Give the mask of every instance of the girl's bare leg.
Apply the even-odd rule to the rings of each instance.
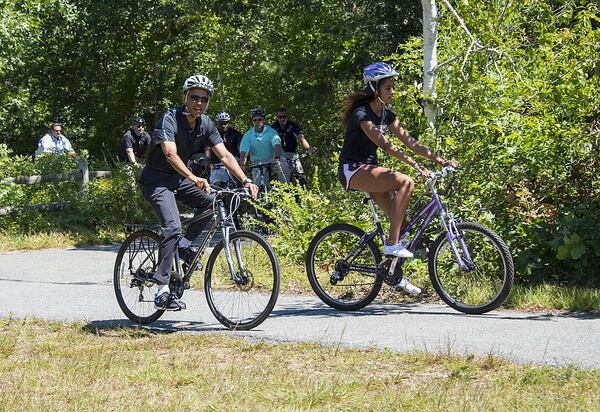
[[[349,188],[369,192],[376,203],[390,219],[390,233],[387,241],[388,245],[392,245],[398,242],[401,227],[405,217],[406,210],[414,189],[414,182],[410,177],[383,167],[371,165],[366,165],[354,174],[350,182]]]

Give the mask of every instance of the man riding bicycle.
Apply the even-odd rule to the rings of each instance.
[[[175,248],[179,247],[179,255],[188,266],[193,258],[193,252],[190,247],[191,243],[200,233],[210,217],[190,225],[184,237],[181,237],[181,224],[176,201],[180,201],[190,207],[203,211],[211,207],[212,203],[211,189],[207,180],[194,175],[186,165],[192,153],[203,144],[209,145],[220,160],[255,198],[258,188],[244,174],[233,155],[227,150],[214,124],[205,113],[214,89],[212,82],[204,75],[192,75],[183,84],[183,105],[175,109],[168,110],[159,121],[153,134],[149,149],[148,161],[142,172],[140,179],[144,198],[151,204],[161,223],[159,264],[153,278],[159,285],[154,301],[156,308],[166,310],[181,310],[187,307],[169,288]]]
[[[280,136],[283,152],[281,157],[283,158],[282,167],[286,182],[290,182],[294,168],[301,177],[305,174],[297,152],[298,140],[310,156],[315,153],[314,149],[309,144],[305,137],[302,128],[295,122],[288,119],[287,109],[281,106],[277,111],[277,121],[270,125],[277,133]]]
[[[240,164],[245,167],[249,156],[253,166],[265,165],[262,167],[252,169],[253,180],[258,184],[268,189],[270,188],[270,176],[274,173],[277,175],[280,182],[285,183],[285,177],[282,171],[280,162],[281,148],[281,140],[275,130],[269,126],[265,125],[264,120],[266,112],[262,107],[257,107],[250,110],[253,126],[245,134],[240,145]]]
[[[215,117],[217,129],[228,151],[239,161],[240,155],[239,147],[243,136],[238,130],[230,126],[231,117],[229,113],[225,112],[218,112]],[[207,157],[210,157],[210,166],[211,170],[210,175],[210,183],[220,187],[225,187],[228,183],[233,182],[233,178],[215,153],[211,152],[209,148],[207,148],[206,153]]]

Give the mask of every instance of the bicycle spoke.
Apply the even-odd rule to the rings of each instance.
[[[233,233],[230,241],[231,259],[234,269],[234,273],[230,273],[228,260],[222,243],[217,246],[209,259],[205,284],[207,299],[211,308],[217,319],[227,327],[241,329],[248,329],[254,327],[260,323],[267,317],[275,303],[279,288],[279,269],[273,252],[264,239],[259,238],[255,233],[243,231]],[[234,246],[237,241],[238,247]]]
[[[339,224],[326,228],[316,235],[311,244],[307,253],[307,270],[310,282],[316,294],[327,304],[337,309],[344,310],[353,310],[361,308],[372,301],[379,291],[381,283],[376,272],[380,258],[377,249],[373,243],[359,245],[364,232],[354,226]]]
[[[155,309],[153,300],[156,287],[154,283],[147,280],[152,277],[157,266],[159,244],[158,235],[149,231],[139,231],[134,233],[125,240],[117,256],[117,260],[115,264],[114,287],[118,303],[127,317],[137,323],[149,323],[157,319],[163,312]]]
[[[458,224],[466,246],[467,255],[457,239],[455,242],[456,250],[463,262],[464,266],[458,264],[454,251],[445,235],[439,238],[432,247],[432,256],[430,256],[430,275],[434,286],[444,301],[456,309],[469,313],[483,313],[497,307],[506,297],[512,286],[514,272],[511,255],[503,241],[492,231],[480,225],[472,223]]]

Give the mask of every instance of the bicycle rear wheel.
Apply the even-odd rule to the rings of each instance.
[[[477,223],[466,222],[457,224],[458,229],[462,236],[472,263],[466,257],[465,251],[458,240],[453,241],[462,259],[469,267],[466,271],[459,266],[445,232],[440,234],[432,244],[429,254],[429,273],[432,284],[436,291],[443,301],[456,310],[469,314],[482,314],[497,308],[507,297],[512,287],[514,280],[514,267],[512,257],[507,245],[494,231]]]
[[[280,273],[276,255],[266,240],[257,234],[249,231],[237,231],[230,234],[229,244],[232,261],[228,263],[223,240],[214,248],[208,260],[205,275],[205,293],[209,307],[218,321],[229,329],[248,330],[260,325],[270,314],[276,302],[280,286]],[[228,267],[231,262],[234,271],[233,276]]]
[[[307,275],[314,292],[324,303],[338,310],[355,310],[360,309],[371,303],[380,291],[382,284],[381,272],[370,273],[360,268],[377,269],[381,259],[380,251],[372,240],[357,250],[360,239],[364,236],[365,232],[354,226],[347,224],[334,224],[323,229],[315,235],[307,251],[306,260]],[[355,250],[356,256],[352,257],[349,255]]]
[[[155,322],[165,311],[154,308],[154,296],[157,289],[157,284],[150,280],[157,269],[160,243],[158,234],[149,230],[141,230],[133,233],[125,239],[118,252],[115,264],[113,284],[118,304],[125,315],[136,324],[147,324]]]

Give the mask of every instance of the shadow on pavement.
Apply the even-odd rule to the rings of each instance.
[[[90,251],[97,251],[114,252],[118,252],[119,248],[120,248],[120,244],[116,243],[111,243],[113,244],[101,245],[78,245],[73,248],[69,249],[71,251],[79,251],[83,250]]]
[[[558,315],[546,313],[536,313],[493,311],[486,314],[478,315],[470,315],[459,312],[445,306],[433,307],[411,302],[400,304],[372,304],[362,309],[355,311],[339,311],[329,307],[322,303],[292,302],[279,303],[273,311],[270,316],[275,318],[280,317],[302,316],[303,317],[335,317],[342,318],[353,317],[376,316],[408,314],[438,316],[444,316],[474,318],[497,319],[501,320],[550,321],[554,318],[561,317],[572,317],[582,319],[596,319],[600,318],[598,314],[583,313],[573,314],[562,314]]]
[[[138,325],[127,319],[120,319],[116,320],[101,320],[91,321],[82,328],[85,332],[97,335],[107,335],[105,332],[113,330],[122,330],[126,329],[137,330],[144,330],[154,334],[168,334],[181,331],[190,332],[224,332],[229,330],[225,328],[213,325],[208,325],[203,322],[174,320],[158,320],[148,325]]]

